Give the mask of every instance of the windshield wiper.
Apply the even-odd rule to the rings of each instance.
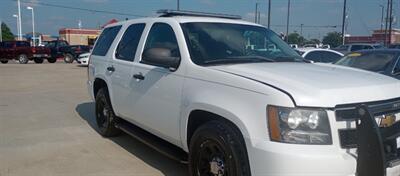
[[[224,64],[241,63],[261,62],[275,62],[275,60],[268,58],[260,56],[236,56],[232,57],[228,57],[223,59],[217,59],[205,61],[204,62],[205,65]]]

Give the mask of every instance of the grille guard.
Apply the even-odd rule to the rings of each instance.
[[[400,160],[400,149],[397,148],[396,138],[400,136],[400,121],[397,122],[390,127],[380,128],[377,123],[375,119],[375,115],[371,109],[368,105],[363,104],[356,107],[355,111],[353,112],[353,116],[356,123],[356,130],[355,134],[357,135],[356,139],[358,155],[357,160],[357,176],[386,176],[386,168],[395,166],[399,164]]]

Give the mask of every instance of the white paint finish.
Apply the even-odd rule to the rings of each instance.
[[[286,91],[293,96],[295,101],[298,106],[327,107],[334,107],[339,104],[343,104],[383,100],[400,97],[400,82],[392,78],[380,74],[327,64],[291,63],[262,63],[260,64],[243,64],[219,66],[215,66],[214,69],[228,72],[244,76],[264,82]]]
[[[346,127],[343,123],[337,123],[333,111],[327,111],[332,131],[333,145],[323,146],[297,145],[276,143],[269,140],[266,109],[267,105],[274,105],[290,107],[298,106],[319,107],[334,107],[339,104],[355,103],[382,100],[400,97],[400,82],[394,79],[382,75],[356,69],[326,64],[288,63],[272,63],[244,64],[204,67],[196,65],[191,61],[184,36],[180,27],[180,23],[193,22],[214,22],[256,25],[248,22],[233,20],[198,17],[166,17],[162,18],[147,18],[116,23],[108,26],[123,25],[122,32],[129,25],[135,23],[147,23],[139,44],[134,62],[129,64],[113,59],[105,59],[113,57],[113,52],[108,52],[106,57],[91,56],[93,60],[89,67],[89,86],[93,86],[94,77],[104,79],[110,86],[111,97],[113,106],[117,114],[123,118],[168,141],[188,152],[187,139],[187,129],[188,117],[193,110],[202,110],[211,112],[221,116],[234,123],[241,131],[245,139],[253,175],[321,175],[354,176],[356,166],[355,159],[344,150],[340,148],[337,129]],[[166,69],[140,63],[145,41],[151,26],[155,22],[168,23],[173,29],[176,35],[181,55],[181,64],[174,73]],[[121,67],[121,73],[106,74],[105,68],[111,65]],[[131,77],[138,73],[144,74],[145,80],[140,81]],[[121,36],[121,32],[111,47],[114,51]],[[329,164],[324,163],[329,160]]]

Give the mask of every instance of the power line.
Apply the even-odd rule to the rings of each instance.
[[[126,13],[117,12],[104,10],[98,10],[85,8],[77,7],[68,6],[55,4],[50,3],[38,2],[33,3],[28,1],[23,1],[21,0],[21,3],[26,4],[34,5],[38,5],[52,7],[67,9],[78,10],[82,11],[86,11],[94,13],[101,13],[117,15],[125,16],[138,17],[146,17],[148,16],[134,14]],[[11,0],[14,1],[18,1],[16,0]]]

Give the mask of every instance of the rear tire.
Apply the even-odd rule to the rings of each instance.
[[[102,136],[106,137],[110,137],[117,136],[121,132],[117,127],[116,129],[115,124],[118,119],[115,114],[112,108],[109,97],[108,92],[108,90],[105,86],[98,91],[95,102],[96,106],[95,108],[96,116],[96,122],[98,127],[98,131]]]
[[[250,176],[251,174],[248,158],[245,142],[240,132],[234,127],[231,124],[220,121],[212,121],[203,125],[197,129],[190,140],[189,167],[190,175],[195,176],[221,175],[236,176]]]
[[[68,53],[64,55],[64,62],[67,63],[73,63],[74,59],[73,55]]]
[[[34,58],[34,62],[38,64],[42,64],[44,61],[44,59],[42,58]]]
[[[7,64],[8,62],[8,60],[1,60],[0,62],[3,64]]]
[[[29,62],[29,58],[26,56],[28,55],[22,54],[17,57],[17,58],[20,64],[27,64]]]
[[[50,63],[55,63],[57,60],[57,58],[49,58],[46,60]]]

